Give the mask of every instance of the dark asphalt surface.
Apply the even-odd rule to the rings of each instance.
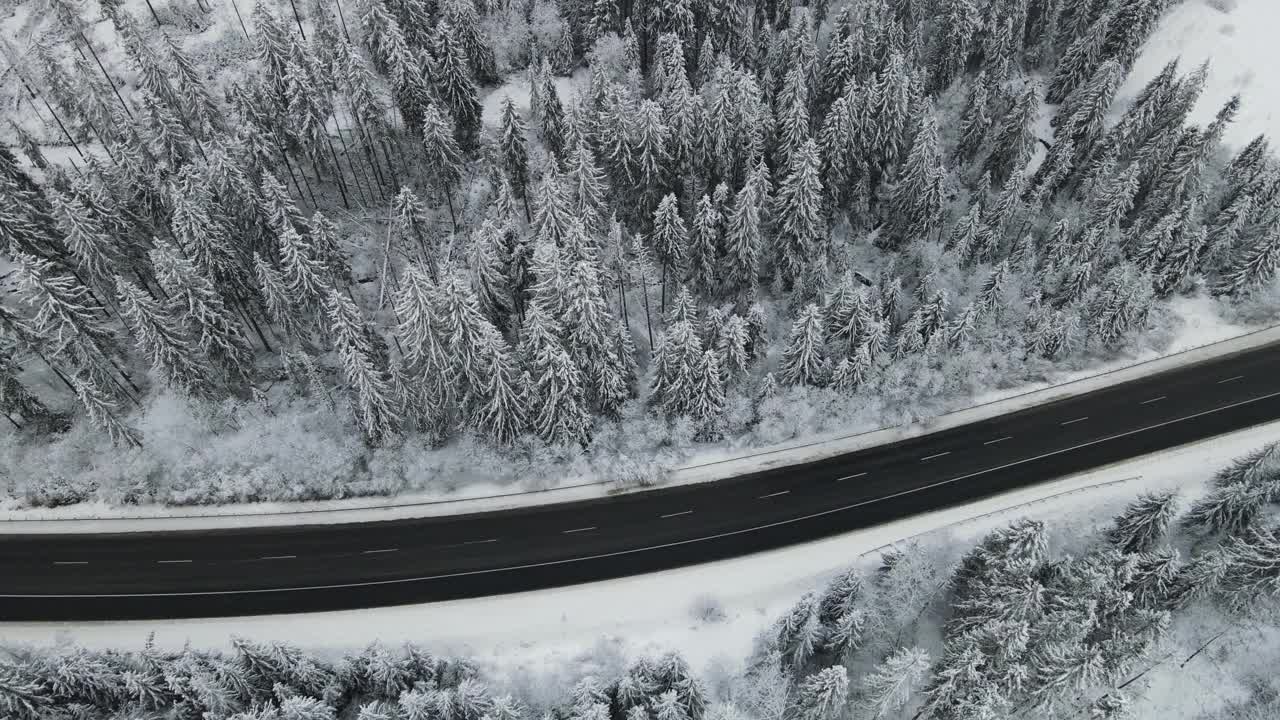
[[[732,557],[815,539],[961,503],[1280,418],[1280,346],[1268,346],[1012,414],[834,458],[760,472],[718,482],[667,488],[610,498],[498,512],[386,522],[182,532],[81,535],[0,535],[0,621],[133,619],[224,616],[346,609],[474,597],[600,580]]]

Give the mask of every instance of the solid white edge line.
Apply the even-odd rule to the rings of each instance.
[[[788,494],[790,493],[790,490],[785,490],[765,495],[760,496],[756,499],[766,499]]]
[[[1272,393],[1183,417],[1139,428],[1025,459],[873,499],[750,528],[728,531],[707,536],[591,555],[497,568],[465,571],[418,577],[320,585],[273,588],[177,592],[101,594],[46,594],[26,595],[0,594],[0,598],[90,598],[214,596],[308,591],[403,584],[552,566],[627,555],[685,545],[739,535],[804,521],[923,491],[978,476],[1137,434],[1279,396],[1278,391]]]
[[[1012,436],[1005,436],[1000,438],[995,439],[984,442],[983,445],[990,445],[1002,442],[1007,440],[1012,439]]]
[[[1087,420],[1090,417],[1088,416],[1078,418],[1063,422],[1059,425],[1064,426],[1073,424]]]
[[[842,481],[856,478],[865,476],[869,473],[865,472],[855,474],[837,478],[837,481]]]
[[[951,451],[948,451],[940,453],[921,458],[921,462],[923,462],[942,457],[951,454]]]
[[[661,515],[659,519],[664,519],[676,517],[690,514],[694,511],[690,510],[686,510],[684,511],[678,512]]]
[[[569,534],[583,532],[592,531],[598,529],[595,525],[590,527],[586,527],[568,530],[562,531],[562,534]]]
[[[1244,378],[1243,374],[1233,377],[1224,379],[1217,382],[1217,384],[1223,384],[1235,381]]]
[[[1160,396],[1158,397],[1149,399],[1141,402],[1140,404],[1143,405],[1149,404],[1161,401],[1167,398],[1167,396]]]

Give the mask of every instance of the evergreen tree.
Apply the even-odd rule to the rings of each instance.
[[[294,300],[288,284],[280,272],[259,254],[255,252],[253,257],[254,269],[259,289],[265,301],[268,317],[284,331],[287,337],[296,338],[303,336],[305,322]]]
[[[792,66],[786,75],[782,91],[777,100],[778,111],[777,115],[778,133],[775,162],[778,167],[791,167],[796,154],[810,139],[810,119],[808,107],[809,91],[806,83],[804,67]]]
[[[481,108],[464,47],[447,21],[441,21],[436,26],[433,46],[434,66],[435,73],[433,79],[437,94],[448,108],[455,123],[455,132],[458,144],[464,150],[473,150],[478,144],[481,116]]]
[[[930,665],[929,655],[918,647],[902,647],[889,656],[870,674],[863,679],[862,697],[858,702],[864,709],[866,716],[877,719],[888,716],[905,706],[916,688],[924,678]]]
[[[643,100],[640,105],[635,122],[634,134],[631,138],[630,154],[636,167],[636,186],[646,197],[653,197],[665,184],[665,169],[668,159],[669,130],[663,120],[660,105],[650,100]]]
[[[100,290],[111,287],[109,280],[114,269],[122,266],[124,262],[116,243],[109,235],[102,222],[79,199],[52,189],[47,193],[57,226],[64,236],[64,243],[75,258],[77,266],[87,279]]]
[[[817,304],[811,303],[805,307],[792,326],[779,371],[779,381],[789,385],[801,385],[822,386],[827,380],[828,364],[823,351],[823,325],[821,311]]]
[[[141,438],[138,432],[124,423],[117,414],[115,404],[104,391],[95,385],[88,375],[74,377],[72,381],[78,399],[92,423],[100,429],[106,431],[114,444],[124,443],[136,448],[141,448]]]
[[[723,434],[723,414],[725,407],[725,389],[719,354],[711,348],[704,352],[692,390],[689,414],[700,429],[700,435],[706,439],[719,439]]]
[[[433,104],[423,112],[422,139],[423,160],[432,182],[440,193],[445,197],[456,232],[458,228],[456,215],[454,214],[452,194],[461,182],[462,160],[461,152],[454,140],[454,131],[451,120],[445,116]]]
[[[1034,149],[1035,139],[1033,128],[1039,109],[1039,101],[1034,87],[1029,85],[1019,96],[1013,107],[1005,116],[998,130],[988,143],[993,149],[984,163],[983,169],[991,173],[993,179],[1002,183],[1011,173],[1025,165]]]
[[[69,352],[73,356],[87,360],[95,354],[105,358],[113,352],[114,342],[112,335],[99,316],[102,308],[87,288],[66,275],[58,274],[52,262],[19,253],[14,256],[16,261],[15,276],[24,301],[35,308],[36,313],[29,324],[35,335],[47,341],[53,355],[60,356]]]
[[[301,235],[288,226],[279,236],[279,253],[285,282],[295,301],[310,307],[317,306],[331,288],[326,267],[318,257],[317,250],[310,241],[310,237]]]
[[[397,322],[397,335],[404,352],[403,361],[411,384],[418,388],[417,406],[423,411],[423,424],[432,435],[439,436],[443,434],[443,423],[450,408],[457,400],[456,386],[457,368],[448,348],[449,339],[444,335],[439,316],[440,311],[435,287],[426,273],[414,264],[409,264],[404,271],[400,285],[393,296],[393,305]]]
[[[247,377],[249,368],[250,347],[241,329],[210,279],[201,273],[192,261],[180,255],[173,246],[159,240],[150,254],[157,278],[169,297],[170,304],[184,319],[199,351],[236,377]]]
[[[717,285],[717,272],[719,268],[718,249],[722,246],[721,237],[722,218],[718,209],[709,196],[704,194],[698,203],[693,222],[689,261],[691,282],[700,294],[707,297],[713,293]]]
[[[921,130],[917,133],[914,144],[904,164],[890,200],[890,214],[892,231],[898,243],[914,238],[927,238],[940,226],[943,214],[943,204],[942,185],[945,173],[941,160],[938,144],[937,125],[932,112],[921,120]]]
[[[682,275],[689,245],[688,232],[679,211],[677,200],[675,194],[667,194],[662,199],[653,217],[653,230],[651,237],[654,252],[662,266],[664,290],[667,276],[678,277]]]
[[[979,72],[972,83],[960,121],[960,135],[956,145],[956,156],[966,160],[973,158],[983,146],[983,140],[994,122],[989,113],[989,82],[984,72]]]
[[[562,331],[558,324],[539,307],[534,304],[527,313],[518,350],[534,383],[531,389],[533,412],[531,419],[533,430],[549,445],[583,445],[589,440],[591,420],[585,404],[582,376],[559,339]]]
[[[583,375],[584,395],[595,409],[608,416],[615,416],[630,393],[628,376],[634,371],[628,369],[623,359],[619,357],[612,329],[614,321],[609,312],[600,283],[598,267],[593,259],[580,259],[569,268],[565,290],[566,346],[570,356]],[[629,357],[634,354],[633,349],[628,349]]]
[[[1219,283],[1216,292],[1223,294],[1239,294],[1261,286],[1275,276],[1276,271],[1280,266],[1280,222],[1272,222],[1264,234],[1249,246],[1237,251],[1227,272]]]
[[[159,304],[134,283],[117,276],[116,287],[122,315],[132,330],[138,349],[147,359],[153,371],[168,385],[190,394],[202,394],[210,389],[209,369],[198,355],[190,340],[180,327]]]
[[[385,369],[381,368],[365,322],[354,303],[337,290],[328,289],[324,301],[329,333],[340,358],[344,374],[352,393],[352,408],[367,442],[374,447],[380,446],[399,429],[401,419],[396,412],[396,404]]]
[[[1070,45],[1063,55],[1048,86],[1046,100],[1051,103],[1061,103],[1094,73],[1105,58],[1104,54],[1105,46],[1112,19],[1111,13],[1105,13],[1090,26],[1087,31]]]
[[[1116,517],[1114,525],[1108,532],[1108,539],[1122,551],[1128,553],[1146,552],[1152,550],[1157,542],[1164,536],[1177,511],[1177,494],[1172,491],[1154,494],[1143,494],[1134,502],[1128,505],[1122,514]]]
[[[740,291],[748,291],[756,284],[759,273],[759,264],[764,240],[762,210],[767,198],[767,171],[762,168],[753,174],[736,196],[732,212],[729,216],[726,237],[727,271],[730,286]]]
[[[548,151],[557,158],[563,158],[565,147],[565,119],[563,107],[550,73],[546,73],[542,79],[543,87],[539,97],[539,110],[536,115],[540,118],[543,142]]]
[[[683,320],[668,325],[653,354],[653,374],[649,402],[660,409],[669,417],[686,414],[691,411],[699,375],[703,365],[703,351],[700,339],[691,322]]]
[[[772,216],[777,229],[779,245],[777,264],[782,281],[789,286],[798,280],[808,265],[824,267],[829,249],[829,241],[823,207],[823,192],[820,176],[820,160],[816,143],[809,139],[795,156],[788,175],[781,184],[774,200]]]
[[[582,221],[584,228],[593,233],[605,231],[606,187],[606,179],[604,173],[597,167],[594,155],[586,142],[578,142],[569,156],[567,176],[570,188],[570,206],[572,213]]]

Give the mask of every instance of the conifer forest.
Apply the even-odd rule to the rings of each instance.
[[[1243,100],[1235,96],[1203,126],[1189,121],[1208,70],[1172,62],[1130,98],[1117,94],[1170,0],[286,0],[171,2],[35,0],[29,39],[6,38],[7,125],[0,139],[0,490],[20,505],[208,503],[374,496],[483,478],[586,474],[627,484],[659,482],[663,466],[713,443],[743,449],[834,429],[898,424],[979,395],[1106,359],[1164,327],[1170,299],[1203,293],[1226,305],[1267,300],[1280,264],[1280,170],[1265,136],[1233,149],[1221,141]],[[147,655],[77,658],[120,673],[139,703],[180,716],[276,694],[281,718],[329,718],[352,696],[394,702],[399,691],[425,683],[419,704],[450,703],[465,720],[519,718],[513,707],[482,693],[468,669],[414,655],[323,664],[247,647],[235,657]],[[661,663],[633,687],[583,688],[581,715],[699,720],[698,694]],[[804,680],[799,717],[818,719],[844,681],[823,671]],[[1044,568],[1046,588],[1116,572],[1109,559]],[[837,645],[848,632],[836,601],[814,612]],[[924,666],[906,650],[882,679],[891,700],[894,678]],[[963,592],[975,592],[995,566],[976,558]],[[1031,542],[1021,529],[991,541],[990,554]],[[1114,620],[1156,626],[1156,610],[1144,608]],[[1068,632],[1065,610],[1045,615],[1046,634]],[[174,690],[153,687],[170,669],[187,679]],[[976,610],[955,622],[1004,629]],[[656,698],[647,706],[625,698],[642,686]],[[1125,542],[1147,548],[1140,527]]]

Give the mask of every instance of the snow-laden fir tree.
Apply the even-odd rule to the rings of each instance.
[[[724,380],[719,354],[713,349],[709,349],[704,352],[692,392],[689,414],[699,428],[699,434],[705,439],[718,439],[723,436],[723,416],[726,401]]]
[[[324,299],[324,307],[328,324],[328,334],[332,339],[342,365],[343,373],[352,393],[351,406],[366,441],[376,448],[386,442],[392,434],[398,431],[401,422],[385,369],[381,367],[370,338],[366,322],[353,302],[339,291],[328,289]]]
[[[698,202],[694,217],[689,246],[689,277],[692,284],[702,296],[710,296],[718,286],[719,254],[722,245],[721,236],[723,219],[718,209],[708,195],[704,194]]]
[[[763,208],[768,199],[768,172],[762,164],[751,176],[735,198],[732,211],[729,215],[725,241],[726,245],[727,285],[740,292],[750,291],[757,283],[764,240],[763,235]]]
[[[582,375],[561,342],[562,328],[537,304],[533,304],[526,314],[517,351],[533,382],[530,392],[532,430],[549,445],[585,445],[590,435],[591,418],[586,406]]]
[[[1066,49],[1049,83],[1046,100],[1051,103],[1060,103],[1090,77],[1104,60],[1104,50],[1112,17],[1110,13],[1105,13]]]
[[[591,232],[603,232],[606,228],[606,194],[607,190],[606,177],[602,170],[597,166],[594,154],[586,142],[578,142],[568,157],[566,174],[569,187],[570,210],[582,221],[584,228]]]
[[[931,236],[941,224],[943,215],[943,192],[942,185],[945,173],[939,149],[937,124],[931,108],[925,117],[921,119],[921,125],[893,190],[889,206],[891,228],[897,242],[901,243],[911,239],[922,239]]]
[[[510,97],[504,97],[500,119],[500,129],[498,137],[499,154],[502,166],[506,173],[512,189],[517,197],[524,197],[528,181],[527,127],[515,107]]]
[[[610,314],[600,283],[598,266],[593,260],[583,259],[569,266],[565,287],[565,303],[566,347],[575,365],[582,371],[585,396],[595,410],[607,416],[615,416],[630,393],[627,366],[627,362],[634,363],[634,359],[619,358],[613,327],[616,321]]]
[[[1178,497],[1174,491],[1160,493],[1144,494],[1125,508],[1124,512],[1115,518],[1114,526],[1109,530],[1107,536],[1109,540],[1125,553],[1145,552],[1153,549],[1155,545],[1165,534],[1178,510]]]
[[[77,399],[85,409],[91,423],[108,434],[114,444],[118,445],[124,443],[136,448],[141,448],[141,438],[138,432],[127,425],[119,416],[115,402],[86,375],[81,375],[72,379]]]
[[[1187,527],[1201,528],[1210,533],[1240,534],[1254,524],[1266,504],[1280,495],[1280,483],[1273,482],[1260,485],[1241,483],[1218,488],[1194,502],[1182,520]]]
[[[793,324],[778,373],[778,380],[789,385],[800,385],[823,386],[829,378],[828,362],[824,353],[824,342],[823,321],[820,307],[815,303],[810,303],[801,312]]]
[[[450,212],[450,216],[453,221],[455,233],[458,229],[457,218],[454,212],[452,194],[461,182],[463,160],[457,144],[454,139],[455,134],[452,120],[433,105],[424,110],[422,120],[422,159],[431,181],[438,192],[443,195]]]
[[[777,268],[784,285],[789,287],[800,279],[807,267],[814,265],[824,266],[829,249],[826,222],[823,205],[823,189],[820,177],[821,162],[816,143],[808,139],[795,154],[787,176],[780,185],[773,202],[771,217],[776,228],[778,240]]]
[[[796,690],[796,717],[800,720],[835,720],[841,716],[847,703],[849,692],[849,682],[847,670],[841,665],[833,665],[806,678]]]
[[[46,192],[58,229],[62,232],[66,246],[71,252],[80,271],[100,292],[111,289],[111,273],[124,263],[115,241],[108,234],[102,223],[89,208],[77,198],[55,190]]]
[[[170,305],[178,315],[184,319],[199,351],[234,378],[248,377],[250,368],[251,350],[241,328],[215,287],[213,281],[199,271],[193,262],[179,253],[171,244],[158,240],[150,255],[158,281],[168,295]]]
[[[296,301],[288,283],[278,269],[262,257],[259,253],[255,252],[253,256],[253,266],[258,289],[265,303],[268,317],[284,331],[286,338],[301,338],[308,321],[300,304]]]
[[[996,131],[985,145],[992,148],[983,165],[984,170],[991,173],[993,179],[1001,183],[1013,172],[1024,165],[1030,157],[1035,145],[1034,125],[1039,109],[1039,100],[1035,87],[1028,85],[1018,96],[1012,108],[1005,114]]]
[[[654,252],[662,267],[664,290],[667,277],[681,277],[689,248],[689,238],[685,223],[681,216],[676,196],[668,193],[662,199],[653,215],[653,230],[650,237]]]
[[[189,394],[201,394],[210,391],[210,369],[199,350],[167,310],[134,283],[116,276],[116,288],[121,314],[131,330],[138,349],[146,358],[152,369],[165,384]]]
[[[863,677],[858,697],[854,702],[864,710],[865,716],[874,720],[890,716],[905,706],[913,693],[926,677],[930,664],[929,654],[919,647],[901,647],[882,661],[875,671]]]
[[[302,235],[287,226],[279,236],[279,253],[285,282],[296,302],[308,306],[317,306],[332,287],[332,283],[328,279],[327,269],[317,256],[318,254],[309,236]]]
[[[660,408],[669,417],[686,414],[690,411],[703,362],[703,350],[701,341],[691,321],[683,320],[668,325],[654,351],[652,364],[653,370],[650,390],[649,403]]]

